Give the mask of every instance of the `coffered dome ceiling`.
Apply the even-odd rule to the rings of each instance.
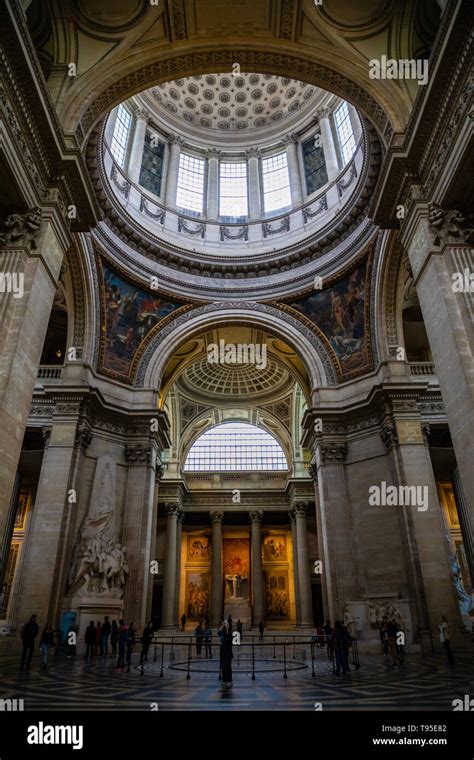
[[[294,381],[287,369],[269,357],[265,368],[260,368],[255,364],[210,364],[206,356],[193,364],[184,372],[180,379],[179,384],[188,391],[195,391],[197,395],[226,397],[233,396],[248,398],[281,391],[285,387],[291,387]]]
[[[299,121],[320,103],[329,94],[315,86],[293,79],[265,74],[250,73],[240,74],[223,73],[200,75],[161,84],[142,94],[148,105],[165,120],[200,129],[217,131],[221,137],[226,134],[266,128],[270,125],[280,125],[284,129]]]

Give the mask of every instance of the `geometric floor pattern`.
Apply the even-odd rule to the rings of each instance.
[[[83,658],[51,657],[48,671],[42,672],[36,656],[29,671],[20,671],[18,658],[11,655],[0,657],[0,698],[24,698],[24,710],[150,710],[153,703],[161,711],[235,711],[275,710],[292,711],[314,711],[318,702],[323,710],[452,711],[452,699],[474,696],[474,664],[472,655],[457,655],[455,668],[449,668],[441,655],[410,655],[406,657],[404,667],[390,669],[386,658],[378,655],[363,655],[360,668],[345,676],[336,676],[321,653],[315,664],[315,678],[311,673],[311,664],[298,670],[288,669],[288,677],[285,681],[278,661],[272,663],[277,672],[268,672],[268,660],[256,657],[256,680],[252,679],[245,660],[233,662],[234,687],[225,690],[219,682],[215,662],[191,661],[190,680],[186,679],[186,667],[180,671],[180,662],[187,660],[177,652],[176,660],[163,664],[163,677],[160,677],[160,661],[148,663],[143,674],[138,667],[138,654],[133,656],[131,673],[116,672],[114,659],[97,659],[85,667]]]

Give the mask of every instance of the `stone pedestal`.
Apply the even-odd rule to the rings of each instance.
[[[66,598],[63,613],[69,610],[77,612],[76,623],[78,628],[77,639],[78,648],[85,649],[84,639],[85,631],[91,620],[96,624],[99,620],[102,623],[105,616],[108,616],[111,623],[114,620],[119,621],[124,616],[123,607],[123,600],[119,599],[108,599],[101,596],[91,596],[74,597],[69,604]]]

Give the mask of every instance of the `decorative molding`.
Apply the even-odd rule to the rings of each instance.
[[[154,213],[150,211],[147,200],[145,196],[141,195],[140,204],[140,211],[145,213],[148,216],[162,225],[164,224],[166,212],[164,208],[158,207],[159,209],[157,213]]]
[[[326,194],[319,200],[316,210],[312,211],[310,206],[304,207],[303,210],[303,219],[305,224],[309,220],[314,218],[328,209],[327,197]]]
[[[118,189],[121,194],[128,200],[131,184],[127,179],[123,179],[123,183],[119,181],[118,173],[115,162],[113,162],[111,167],[110,178],[113,183]]]
[[[281,219],[280,223],[278,227],[274,228],[271,223],[267,222],[262,222],[262,229],[264,238],[282,233],[289,232],[290,230],[290,216],[288,215]]]
[[[178,220],[178,232],[184,232],[187,234],[194,236],[198,235],[204,239],[205,235],[206,226],[205,222],[200,223],[196,223],[197,225],[194,229],[189,226],[185,218],[179,215]]]
[[[220,225],[220,240],[224,242],[224,239],[235,240],[244,240],[246,243],[248,240],[248,226],[244,225],[238,228],[236,232],[232,233],[232,229],[224,225]]]
[[[357,170],[353,159],[347,172],[342,179],[338,180],[337,184],[337,188],[339,197],[342,197],[344,191],[351,185],[353,180],[357,177]]]

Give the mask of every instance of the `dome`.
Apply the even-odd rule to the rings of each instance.
[[[293,384],[293,380],[289,372],[272,358],[266,356],[265,367],[258,363],[252,364],[216,364],[210,363],[207,356],[205,356],[187,368],[181,377],[179,383],[184,392],[191,392],[195,395],[224,398],[237,397],[248,399],[266,395],[270,392],[279,393]]]

